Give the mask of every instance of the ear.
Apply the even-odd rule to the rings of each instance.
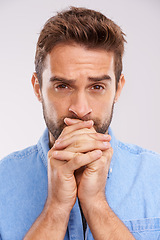
[[[42,102],[42,97],[40,85],[36,74],[37,73],[33,73],[31,81],[32,83],[33,88],[35,95],[40,102]]]
[[[114,100],[115,104],[118,100],[121,94],[121,92],[123,88],[125,83],[125,79],[123,74],[121,74],[118,84],[115,96]]]

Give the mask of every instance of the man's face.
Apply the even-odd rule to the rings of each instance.
[[[65,126],[64,122],[64,118],[68,117],[71,118],[76,118],[82,120],[87,120],[92,119],[94,122],[94,126],[97,132],[105,133],[107,131],[111,121],[114,103],[114,101],[120,94],[121,89],[116,90],[116,86],[114,68],[114,57],[113,53],[98,49],[91,50],[85,49],[85,47],[76,44],[72,45],[63,44],[59,44],[52,49],[51,53],[47,55],[45,62],[45,68],[42,75],[42,87],[40,91],[45,121],[50,133],[50,141],[53,143],[58,137]]]

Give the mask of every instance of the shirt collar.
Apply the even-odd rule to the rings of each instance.
[[[38,145],[38,150],[43,162],[47,169],[48,163],[47,159],[48,157],[48,151],[50,150],[49,145],[49,135],[48,128],[46,128],[43,134],[38,142],[37,147]]]

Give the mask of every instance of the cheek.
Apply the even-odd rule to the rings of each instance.
[[[48,108],[50,117],[58,119],[65,116],[68,112],[67,103],[66,101],[59,100],[52,98],[53,99],[48,99]]]
[[[112,110],[112,105],[107,105],[109,104],[102,106],[98,108],[98,112],[96,114],[97,116],[102,122],[109,118],[111,114]]]
[[[98,116],[102,116],[110,113],[111,111],[114,100],[114,95],[112,94],[109,95],[109,94],[103,98],[93,102],[92,105],[93,108],[95,113],[98,114],[100,115]]]

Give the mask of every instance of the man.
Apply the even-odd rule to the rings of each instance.
[[[160,184],[159,172],[160,168],[160,159],[159,155],[129,144],[124,144],[115,139],[110,127],[114,105],[120,95],[125,82],[122,72],[122,58],[124,50],[124,34],[116,24],[98,12],[81,8],[71,8],[70,10],[60,13],[48,20],[41,32],[37,45],[35,61],[36,71],[33,75],[32,80],[33,89],[37,98],[41,103],[47,128],[37,145],[28,148],[10,155],[1,161],[0,170],[0,235],[2,240],[17,239],[51,240],[70,239],[96,239],[101,240],[156,239],[160,239],[160,192],[156,186]]]

